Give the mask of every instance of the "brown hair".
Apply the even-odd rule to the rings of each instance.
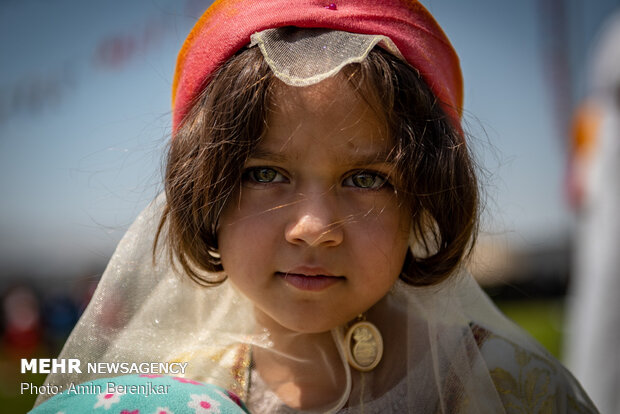
[[[433,94],[417,72],[406,63],[381,49],[375,49],[363,62],[345,66],[344,75],[355,89],[385,120],[394,142],[394,149],[391,155],[398,175],[396,192],[411,210],[413,235],[425,254],[415,256],[409,250],[400,277],[409,284],[417,286],[432,285],[445,279],[459,266],[464,256],[470,252],[477,234],[479,199],[474,165],[461,132],[452,125]],[[156,246],[164,228],[170,259],[176,258],[186,273],[195,281],[203,285],[217,284],[224,279],[213,280],[205,274],[223,270],[218,252],[217,233],[219,217],[227,202],[239,187],[243,165],[252,153],[264,130],[268,107],[277,81],[257,48],[240,51],[218,70],[200,95],[173,138],[168,153],[165,183],[167,201],[155,242]]]

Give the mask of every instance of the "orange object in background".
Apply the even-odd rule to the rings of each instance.
[[[570,150],[566,180],[567,194],[571,206],[578,211],[581,207],[587,190],[587,176],[590,169],[593,156],[597,144],[600,128],[602,115],[601,110],[595,102],[591,100],[585,100],[577,109],[574,116],[572,124]]]

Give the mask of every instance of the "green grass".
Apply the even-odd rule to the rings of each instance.
[[[0,354],[0,405],[2,413],[26,413],[32,408],[37,396],[27,392],[21,393],[21,383],[31,383],[39,387],[43,382],[46,376],[45,374],[33,374],[31,373],[21,374],[20,359],[21,355],[8,355],[5,351]],[[50,358],[50,355],[39,352],[34,355],[22,356],[26,358]]]
[[[562,336],[562,332],[564,321],[564,302],[560,299],[533,299],[529,300],[510,300],[496,301],[496,304],[504,314],[515,322],[528,332],[537,340],[552,354],[557,358],[561,360]]]

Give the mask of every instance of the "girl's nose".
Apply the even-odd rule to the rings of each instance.
[[[323,194],[313,198],[300,201],[295,210],[295,214],[294,219],[289,222],[285,230],[285,237],[288,242],[294,244],[312,246],[336,246],[342,243],[344,234],[343,221],[337,219],[333,207],[329,205],[329,196]]]

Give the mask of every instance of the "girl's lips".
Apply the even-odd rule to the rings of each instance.
[[[298,273],[288,273],[276,272],[276,275],[283,278],[288,284],[300,290],[319,292],[345,279],[344,277],[340,277],[328,275],[309,275]]]

